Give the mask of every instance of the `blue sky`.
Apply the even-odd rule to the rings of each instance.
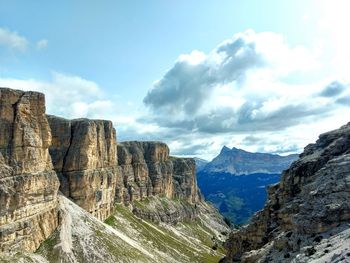
[[[304,1],[298,0],[286,1],[107,1],[23,1],[0,1],[0,86],[41,91],[47,95],[47,112],[69,118],[84,117],[110,119],[114,121],[120,140],[138,139],[163,140],[169,144],[174,154],[185,155],[194,155],[210,159],[225,145],[240,147],[248,150],[280,153],[299,152],[307,143],[316,139],[318,134],[346,123],[350,115],[348,93],[349,40],[347,26],[350,22],[345,10],[350,10],[347,1]]]

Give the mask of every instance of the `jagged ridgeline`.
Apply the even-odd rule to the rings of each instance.
[[[224,256],[221,244],[229,230],[216,210],[204,201],[197,186],[194,160],[189,158],[177,158],[169,156],[169,149],[166,144],[158,142],[125,142],[117,144],[116,132],[110,121],[81,119],[71,120],[45,115],[45,99],[43,94],[35,92],[26,92],[4,88],[0,88],[0,262],[216,262]]]

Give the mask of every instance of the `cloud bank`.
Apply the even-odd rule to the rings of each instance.
[[[143,100],[145,105],[149,110],[149,118],[139,118],[140,122],[147,123],[151,122],[159,127],[159,131],[164,130],[173,135],[172,139],[175,149],[179,149],[178,153],[188,154],[192,151],[193,155],[202,154],[206,151],[204,147],[218,148],[225,144],[236,146],[247,147],[253,150],[271,151],[281,153],[295,152],[305,146],[305,141],[310,140],[311,132],[304,136],[304,140],[300,138],[290,138],[294,141],[287,144],[285,135],[293,133],[297,129],[307,123],[311,127],[321,121],[327,120],[339,110],[350,110],[344,106],[350,105],[349,94],[346,94],[349,86],[345,83],[323,79],[316,83],[296,82],[293,77],[298,74],[310,74],[318,70],[319,64],[317,53],[302,46],[289,46],[282,35],[270,32],[257,33],[251,30],[236,34],[231,38],[223,42],[207,54],[196,50],[188,54],[180,55],[174,64],[160,80],[156,81]],[[257,138],[255,147],[248,138]],[[274,140],[267,138],[273,134]],[[199,138],[207,138],[205,142]],[[264,140],[264,147],[260,146]]]

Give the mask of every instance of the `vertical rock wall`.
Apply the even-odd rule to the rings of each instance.
[[[82,119],[68,120],[53,116],[48,116],[48,118],[52,132],[52,143],[50,150],[55,170],[59,176],[61,184],[61,191],[80,206],[98,218],[104,220],[110,215],[113,210],[116,183],[118,174],[116,144],[116,133],[111,121]]]
[[[29,251],[33,251],[51,234],[58,224],[56,207],[59,182],[53,169],[48,149],[51,142],[50,129],[45,114],[45,100],[43,94],[34,92],[26,92],[1,88],[0,93],[0,252],[13,251],[17,249]]]
[[[126,204],[153,196],[158,196],[169,201],[169,206],[173,207],[172,211],[163,211],[162,216],[171,222],[186,218],[195,217],[197,212],[196,204],[202,201],[197,185],[194,159],[170,157],[168,145],[158,142],[124,142],[117,146],[116,133],[111,121],[82,119],[69,120],[53,116],[45,116],[45,99],[43,94],[35,92],[26,92],[0,88],[0,252],[5,252],[18,250],[35,251],[39,246],[58,226],[59,216],[57,210],[58,201],[57,197],[58,189],[80,206],[102,221],[112,214],[115,202]],[[172,198],[182,201],[176,206],[170,203]]]
[[[115,202],[128,204],[152,196],[161,196],[181,199],[194,203],[200,199],[195,174],[195,162],[191,159],[169,157],[169,146],[160,142],[123,142],[117,146],[115,131],[110,121],[81,119],[69,120],[53,116],[48,116],[49,123],[52,131],[52,144],[50,148],[54,168],[60,179],[61,191],[80,206],[103,221],[112,213]]]
[[[124,142],[118,145],[118,160],[121,170],[121,174],[123,183],[117,186],[117,200],[121,200],[125,202],[129,202],[135,200],[141,200],[146,197],[159,195],[171,198],[176,198],[183,199],[192,203],[199,201],[200,197],[196,181],[195,166],[194,160],[190,158],[177,158],[169,156],[169,149],[166,144],[159,142],[142,142],[133,141],[129,142]]]

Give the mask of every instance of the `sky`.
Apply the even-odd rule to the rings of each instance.
[[[224,145],[256,152],[266,152],[280,154],[299,153],[307,144],[315,141],[319,134],[339,127],[350,121],[350,36],[348,26],[350,22],[350,2],[346,0],[244,0],[200,1],[196,0],[102,1],[32,1],[0,0],[0,87],[45,92],[47,113],[69,118],[83,117],[112,120],[117,131],[118,141],[133,140],[154,140],[167,142],[173,155],[186,156],[195,156],[209,160],[216,156]]]

